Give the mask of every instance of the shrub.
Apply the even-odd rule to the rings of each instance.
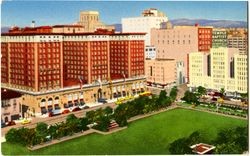
[[[19,139],[20,137],[17,132],[17,129],[13,128],[12,128],[6,133],[5,137],[7,142],[15,143],[19,143],[17,142],[21,139]]]
[[[37,123],[37,125],[35,129],[35,133],[38,140],[41,140],[38,142],[44,142],[45,140],[45,138],[48,134],[48,128],[47,130],[48,125],[46,123],[40,122],[41,123]]]

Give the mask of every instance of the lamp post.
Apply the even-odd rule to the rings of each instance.
[[[126,80],[126,77],[123,71],[124,84],[123,87],[124,85],[125,95],[126,96],[127,96],[125,84]]]

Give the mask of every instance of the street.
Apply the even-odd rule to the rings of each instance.
[[[114,103],[107,103],[109,104],[105,104],[93,107],[86,109],[81,110],[76,112],[71,112],[67,114],[62,114],[58,116],[42,118],[32,118],[32,122],[26,125],[22,125],[21,123],[16,123],[16,125],[6,127],[2,128],[1,127],[1,131],[2,137],[4,137],[6,133],[7,133],[9,129],[14,128],[26,127],[27,128],[35,128],[37,123],[41,122],[48,123],[46,124],[50,125],[61,122],[66,121],[67,116],[70,114],[75,114],[76,117],[81,117],[85,116],[86,112],[93,110],[95,110],[99,108],[104,108],[108,106],[109,106],[114,109],[117,105]]]

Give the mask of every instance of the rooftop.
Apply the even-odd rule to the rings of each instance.
[[[21,97],[22,94],[18,92],[11,90],[9,90],[1,88],[1,100],[8,100],[9,99]]]

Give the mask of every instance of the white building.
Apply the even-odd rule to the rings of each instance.
[[[147,33],[145,37],[145,45],[150,45],[150,34],[151,28],[161,28],[161,24],[162,22],[166,22],[168,21],[168,17],[162,12],[156,9],[151,8],[146,10],[145,9],[142,13],[142,16],[138,17],[122,18],[122,31],[125,32],[143,32]]]
[[[218,48],[211,48],[210,54],[208,53],[195,52],[189,54],[189,69],[190,87],[195,87],[202,86],[206,88],[214,89],[219,90],[223,88],[228,92],[235,93],[233,92],[246,93],[247,91],[247,80],[248,82],[247,73],[247,55],[243,54],[239,54],[239,50],[235,48],[229,48],[222,47]]]
[[[145,49],[145,58],[155,59],[156,57],[156,48],[153,46],[146,46]]]

